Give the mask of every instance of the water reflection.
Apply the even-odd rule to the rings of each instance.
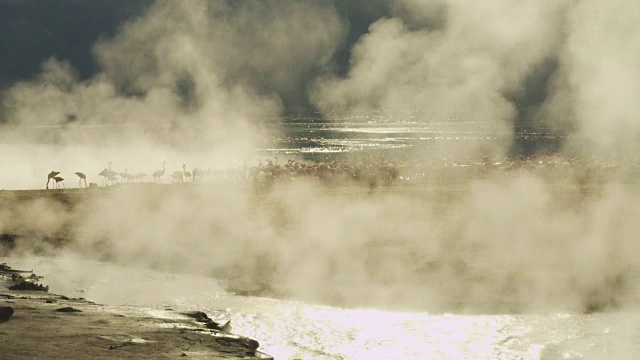
[[[331,123],[310,119],[305,120],[290,119],[278,138],[274,139],[272,147],[262,149],[262,152],[272,155],[285,154],[299,154],[311,157],[321,154],[354,153],[366,151],[373,156],[386,156],[403,157],[407,150],[429,150],[445,142],[480,142],[513,139],[515,147],[521,150],[533,147],[543,148],[552,151],[565,139],[560,135],[543,132],[495,133],[472,121],[432,122],[393,121],[393,119],[382,118],[373,120],[359,121],[348,119],[334,119]]]
[[[498,330],[512,320],[507,316],[468,316],[412,314],[395,313],[376,310],[351,310],[305,306],[300,306],[299,310],[284,317],[288,325],[276,333],[285,336],[290,341],[264,345],[285,358],[297,355],[302,358],[351,359],[414,359],[437,358],[447,359],[478,358],[492,359],[501,354],[506,354],[500,343],[503,337]],[[298,354],[287,353],[293,348],[300,350]]]

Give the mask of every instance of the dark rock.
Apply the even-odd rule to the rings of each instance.
[[[54,311],[61,312],[82,312],[81,310],[70,307],[64,307],[62,308],[57,309]]]
[[[32,282],[26,281],[20,281],[19,283],[12,285],[7,288],[10,290],[26,290],[39,291],[48,292],[49,288],[46,286],[40,285]]]
[[[32,273],[29,277],[26,278],[33,281],[41,280],[44,277],[40,276],[36,276],[38,275]]]
[[[13,273],[17,274],[22,273],[32,273],[33,271],[32,269],[31,271],[25,270],[19,270],[13,269],[5,263],[1,263],[3,264],[0,264],[0,272],[5,273]]]
[[[253,339],[248,338],[244,337],[216,337],[216,342],[221,345],[227,347],[240,347],[244,348],[248,350],[255,351],[259,346],[259,342]]]
[[[217,330],[227,332],[230,330],[230,321],[222,325],[214,321],[210,318],[204,312],[200,311],[191,311],[193,312],[188,312],[182,313],[185,315],[195,319],[195,320],[204,324],[207,329]]]
[[[9,320],[9,318],[13,315],[14,311],[12,307],[0,307],[0,321],[5,320],[3,321]]]
[[[109,350],[112,350],[124,347],[128,345],[128,343],[122,343],[118,345],[111,345],[109,346]]]

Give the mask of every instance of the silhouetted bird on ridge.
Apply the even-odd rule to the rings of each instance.
[[[51,171],[48,175],[48,180],[46,185],[46,189],[49,189],[48,186],[51,180],[55,178],[54,177],[60,174],[60,172],[55,171]]]

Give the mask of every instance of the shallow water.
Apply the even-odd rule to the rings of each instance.
[[[640,312],[622,312],[590,315],[558,313],[515,315],[466,315],[393,312],[373,309],[346,309],[265,298],[237,296],[225,292],[215,279],[184,274],[175,274],[85,260],[70,255],[56,258],[33,257],[3,259],[15,268],[32,269],[39,275],[44,276],[42,282],[50,286],[50,291],[74,297],[83,297],[96,302],[111,305],[141,305],[141,311],[170,307],[176,310],[196,309],[204,311],[219,322],[230,318],[233,332],[258,339],[262,350],[278,359],[634,359],[640,357]]]

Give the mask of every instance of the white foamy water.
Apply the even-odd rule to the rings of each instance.
[[[50,286],[50,291],[74,297],[83,297],[103,304],[141,306],[147,313],[150,308],[170,307],[176,310],[201,310],[218,320],[230,319],[235,333],[255,338],[260,342],[260,349],[278,359],[636,359],[640,357],[640,312],[622,312],[590,315],[558,313],[515,315],[468,315],[391,312],[377,309],[346,309],[266,298],[237,296],[225,292],[215,279],[184,274],[174,274],[79,259],[75,255],[56,258],[2,258],[15,268],[32,269],[44,278],[42,282]]]

